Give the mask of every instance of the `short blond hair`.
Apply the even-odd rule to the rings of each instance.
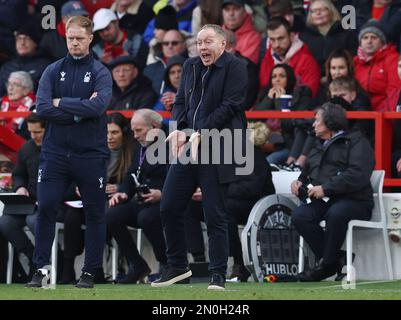
[[[248,122],[248,129],[251,129],[252,131],[250,139],[256,147],[263,146],[266,142],[270,132],[266,124],[266,123],[259,121],[255,122]]]
[[[73,16],[69,18],[66,23],[66,30],[67,30],[73,25],[75,25],[85,29],[89,35],[93,33],[93,23],[89,18],[82,16]]]
[[[309,9],[306,20],[306,25],[311,26],[312,24],[311,12],[311,8],[314,3],[319,2],[323,3],[324,5],[329,11],[331,19],[330,23],[332,24],[337,21],[341,20],[341,16],[337,9],[336,8],[330,0],[311,0],[309,7]]]

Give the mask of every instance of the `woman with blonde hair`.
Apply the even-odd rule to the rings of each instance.
[[[342,28],[340,14],[330,0],[311,0],[306,22],[306,28],[300,35],[301,40],[306,43],[320,66],[321,67],[322,77],[325,76],[324,64],[330,53],[335,49],[348,49],[354,55],[358,46],[357,35],[351,30],[346,30]]]

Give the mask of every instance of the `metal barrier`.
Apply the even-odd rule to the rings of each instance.
[[[401,119],[401,112],[386,112],[360,111],[352,111],[347,113],[347,118],[352,119],[369,119],[375,122],[374,131],[375,144],[374,149],[376,162],[375,166],[375,170],[384,169],[387,177],[384,181],[384,186],[387,187],[401,186],[401,179],[394,179],[390,178],[391,170],[391,158],[392,136],[392,121],[395,119]],[[249,119],[260,119],[277,118],[281,119],[302,118],[314,118],[314,111],[293,111],[289,112],[275,111],[247,111],[245,116]],[[1,118],[18,117],[26,117],[30,112],[14,112],[2,112]],[[108,112],[110,113],[118,111],[128,118],[131,117],[134,111],[130,110],[116,110]],[[171,118],[171,112],[163,111],[159,113],[165,118]],[[4,139],[0,130],[0,142]]]

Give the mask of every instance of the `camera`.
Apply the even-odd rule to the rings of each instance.
[[[299,198],[301,202],[305,203],[309,203],[310,201],[308,194],[308,188],[306,184],[303,184],[299,187],[298,192],[298,198]]]
[[[143,194],[147,194],[151,192],[150,191],[149,187],[145,184],[141,184],[135,187],[136,194],[135,192],[134,199],[139,203],[143,203],[143,199],[144,200],[142,196]]]

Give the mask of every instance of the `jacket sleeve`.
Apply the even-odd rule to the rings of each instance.
[[[18,153],[16,164],[14,168],[12,173],[13,189],[15,192],[18,188],[23,187],[28,188],[28,170],[26,164],[24,160],[24,153],[25,148],[23,147]]]
[[[361,137],[349,146],[349,155],[347,168],[339,174],[328,179],[330,180],[322,185],[325,195],[329,196],[333,195],[348,194],[358,191],[370,183],[370,179],[374,166],[374,156],[373,151],[368,141],[365,138]]]
[[[127,194],[128,195],[128,199],[131,199],[134,195],[136,192],[135,183],[132,176],[131,175],[134,171],[134,165],[132,164],[128,170],[122,182],[119,186],[118,188],[118,192],[123,192]]]
[[[247,80],[247,72],[245,62],[236,59],[227,66],[228,69],[223,91],[224,90],[221,103],[217,106],[214,109],[205,119],[201,121],[199,128],[206,129],[211,129],[215,128],[219,130],[224,128],[239,111],[243,111],[247,88],[248,81]]]
[[[53,122],[57,124],[65,125],[69,125],[74,123],[74,119],[73,115],[63,111],[59,108],[54,107],[52,100],[53,98],[52,94],[53,90],[53,83],[51,80],[52,66],[48,66],[44,72],[39,82],[39,86],[37,91],[36,100],[36,108],[38,116],[42,119]]]
[[[96,76],[94,92],[97,92],[97,97],[93,99],[84,99],[77,97],[65,97],[61,98],[59,106],[60,109],[74,116],[77,116],[83,118],[95,118],[101,116],[105,111],[109,105],[111,99],[112,93],[112,80],[110,72],[105,68],[101,68]]]

